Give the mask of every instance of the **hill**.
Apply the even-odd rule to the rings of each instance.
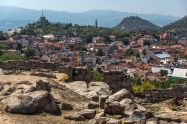
[[[110,10],[91,10],[83,12],[74,13],[72,12],[62,11],[44,10],[44,14],[49,21],[52,22],[56,22],[69,23],[81,25],[94,25],[95,20],[97,19],[98,21],[98,26],[101,27],[113,27],[117,25],[124,17],[127,17],[132,15],[136,15],[135,13],[121,12]],[[21,24],[25,24],[37,21],[41,15],[41,10],[28,9],[10,6],[0,6],[0,20],[3,20],[3,22],[0,22],[0,30],[7,30],[12,28],[19,27]],[[176,21],[182,17],[179,17],[169,16],[154,14],[138,14],[138,16],[151,22],[157,25],[158,25],[162,26],[170,23]],[[29,21],[26,23],[18,23],[17,20],[23,21]],[[6,25],[10,23],[11,21],[11,25]]]
[[[168,24],[170,25],[163,26],[163,28],[161,28],[161,32],[173,31],[177,33],[179,36],[180,37],[187,37],[187,16],[186,16],[181,19],[175,22]]]
[[[135,30],[136,31],[140,29],[159,29],[160,27],[154,24],[153,24],[150,22],[146,20],[140,18],[140,17],[135,16],[132,16],[125,18],[115,27],[113,28],[127,31]]]

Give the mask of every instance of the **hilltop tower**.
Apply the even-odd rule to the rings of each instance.
[[[98,24],[97,18],[95,21],[95,25],[96,29],[98,27],[97,23]]]
[[[39,20],[39,24],[40,24],[42,28],[41,29],[41,33],[43,34],[45,29],[45,25],[48,21],[45,17],[43,13],[43,9],[42,11],[42,15]]]

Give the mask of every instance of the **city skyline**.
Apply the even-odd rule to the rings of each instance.
[[[80,0],[79,1],[75,0],[57,0],[53,1],[47,0],[49,1],[39,0],[40,1],[32,0],[27,0],[27,3],[23,0],[1,0],[0,5],[1,6],[12,6],[30,9],[42,10],[46,10],[64,11],[75,12],[75,13],[87,11],[95,9],[96,10],[113,10],[123,12],[135,13],[142,14],[140,13],[149,14],[153,13],[155,14],[168,15],[180,17],[187,15],[187,9],[186,4],[187,6],[187,1],[185,0],[163,0],[152,1],[142,0],[120,0],[116,1],[110,0],[101,0],[103,1],[96,0],[92,1]]]

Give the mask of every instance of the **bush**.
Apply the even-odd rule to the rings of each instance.
[[[103,75],[100,73],[96,71],[94,71],[93,78],[94,81],[102,81],[102,79]]]
[[[174,106],[172,106],[171,109],[173,111],[178,111],[178,108]]]

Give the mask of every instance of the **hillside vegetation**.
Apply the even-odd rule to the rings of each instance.
[[[179,36],[180,37],[182,37],[187,36],[187,16],[186,16],[181,19],[175,22],[168,24],[170,25],[163,26],[163,28],[161,28],[162,33],[163,32],[172,31],[176,32]]]
[[[150,22],[146,20],[139,18],[141,17],[133,16],[129,16],[131,17],[124,18],[121,23],[120,23],[115,27],[113,28],[127,31],[131,31],[134,30],[136,31],[140,29],[146,29],[151,30],[149,29],[153,30],[161,28],[160,27],[154,24],[153,24]]]

